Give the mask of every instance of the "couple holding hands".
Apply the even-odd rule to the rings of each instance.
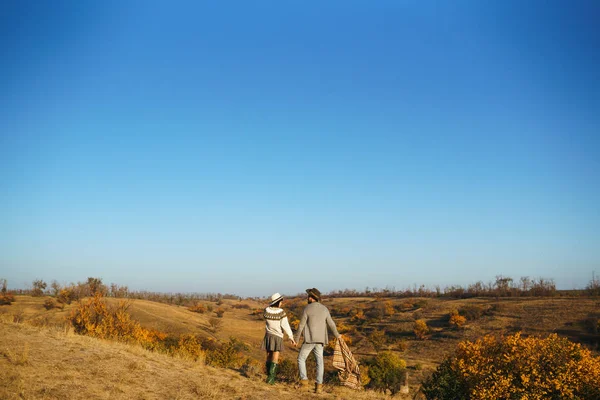
[[[327,307],[321,303],[321,294],[317,288],[306,289],[308,305],[304,308],[298,329],[294,337],[286,314],[282,307],[283,297],[278,293],[272,294],[269,305],[264,312],[264,316],[266,323],[266,330],[262,347],[267,353],[267,359],[266,363],[268,376],[267,383],[274,384],[279,360],[279,354],[283,348],[284,332],[288,337],[293,345],[297,346],[301,336],[305,337],[299,353],[297,361],[300,378],[299,388],[308,388],[308,379],[306,369],[306,360],[310,353],[314,354],[316,361],[316,376],[315,393],[320,393],[322,389],[324,369],[323,356],[323,348],[328,342],[327,325],[337,339],[341,337]]]

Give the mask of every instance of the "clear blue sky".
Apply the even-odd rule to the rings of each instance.
[[[0,6],[0,276],[8,279],[10,287],[24,287],[36,278],[67,283],[92,276],[134,288],[156,291],[224,292],[265,297],[275,291],[292,294],[314,286],[326,291],[348,288],[451,285],[493,280],[496,275],[554,278],[559,288],[582,288],[600,268],[600,2],[594,1],[396,1],[250,2],[84,1],[5,1]]]

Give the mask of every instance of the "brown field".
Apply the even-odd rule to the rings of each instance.
[[[42,306],[46,297],[17,296],[13,305],[0,307],[0,399],[62,399],[66,398],[119,399],[157,399],[220,398],[243,399],[294,398],[298,396],[291,384],[280,384],[270,387],[264,384],[260,375],[249,378],[234,370],[212,368],[196,362],[147,351],[140,347],[74,335],[64,320],[74,305],[48,311]],[[462,300],[409,298],[404,299],[344,298],[324,300],[336,322],[352,328],[346,335],[352,340],[351,350],[360,358],[376,355],[376,351],[370,340],[370,333],[375,329],[385,331],[386,341],[379,350],[397,351],[407,362],[411,395],[404,398],[412,398],[423,378],[432,372],[444,356],[452,352],[458,342],[466,339],[473,340],[487,334],[505,334],[521,331],[526,335],[544,335],[558,333],[597,351],[600,339],[597,322],[600,315],[600,301],[595,298],[479,298]],[[143,326],[174,334],[191,333],[226,340],[232,335],[250,346],[246,355],[262,363],[263,359],[260,344],[264,331],[264,323],[259,317],[251,315],[252,309],[264,307],[260,302],[224,300],[221,306],[225,311],[221,328],[214,333],[210,328],[208,320],[216,315],[213,311],[200,314],[191,312],[185,307],[140,300],[131,301],[129,311]],[[360,392],[329,385],[319,398],[356,399],[388,398],[382,394],[371,391]],[[480,314],[461,329],[450,329],[447,316],[452,310],[468,307]],[[425,340],[417,340],[412,332],[415,319],[424,319],[431,330]],[[304,299],[289,300],[283,307],[297,314],[304,304]],[[391,315],[374,315],[372,310],[386,303],[395,310]],[[357,322],[350,317],[360,308],[370,315],[364,322]],[[289,346],[282,356],[295,360],[297,350]],[[235,308],[244,303],[250,308]],[[215,303],[204,302],[218,309]],[[325,362],[331,364],[330,355]],[[107,299],[111,303],[119,300]]]

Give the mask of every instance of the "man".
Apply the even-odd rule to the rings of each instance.
[[[322,389],[324,369],[323,356],[323,351],[324,345],[328,343],[328,338],[327,325],[329,327],[336,338],[340,337],[335,324],[331,317],[329,310],[321,302],[321,294],[317,288],[306,289],[308,305],[305,307],[295,338],[295,342],[298,343],[301,335],[304,335],[304,341],[298,356],[298,366],[300,378],[300,388],[308,388],[308,379],[306,369],[306,359],[311,352],[315,355],[317,377],[316,375],[315,393],[321,393]]]

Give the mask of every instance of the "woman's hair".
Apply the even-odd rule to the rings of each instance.
[[[270,306],[272,307],[279,307],[281,302],[283,299],[281,299],[275,303]]]

